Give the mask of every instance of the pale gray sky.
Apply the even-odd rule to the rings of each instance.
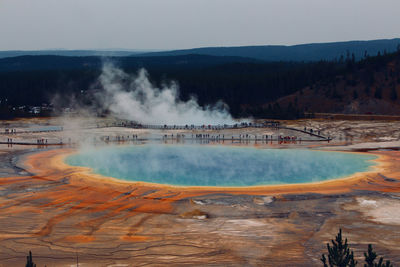
[[[212,46],[264,45],[269,44],[297,44],[302,43],[376,39],[400,37],[400,0],[0,0],[0,50],[30,50],[55,48],[76,49],[101,49],[116,48],[139,49],[173,49]]]

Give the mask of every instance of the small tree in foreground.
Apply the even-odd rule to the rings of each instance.
[[[384,264],[383,261],[384,261],[383,257],[380,258],[378,262],[379,263],[375,263],[375,259],[377,258],[377,253],[374,252],[371,244],[369,244],[367,253],[364,252],[364,255],[366,264],[364,264],[364,267],[393,267],[393,266],[388,259]]]
[[[368,246],[368,251],[366,254],[364,251],[364,255],[366,264],[364,264],[364,267],[374,267],[374,262],[377,257],[377,254],[373,251],[372,246],[370,243]]]
[[[324,267],[354,267],[357,265],[357,261],[354,260],[354,256],[353,252],[348,245],[347,238],[343,241],[341,228],[339,232],[335,239],[330,242],[332,242],[332,246],[327,242],[328,254],[328,262],[325,254],[322,254],[321,260]],[[375,262],[378,256],[376,252],[374,252],[371,243],[368,246],[368,251],[364,252],[365,262],[364,267],[394,267],[389,260],[384,261],[383,257],[380,257],[379,261]]]
[[[36,265],[34,262],[33,264],[32,255],[31,251],[29,251],[29,256],[27,256],[27,260],[26,267],[36,267]]]
[[[347,238],[343,241],[341,228],[338,234],[335,239],[336,240],[331,240],[332,246],[327,242],[328,256],[328,264],[324,253],[321,259],[325,267],[354,267],[358,263],[354,259],[354,253],[350,250],[347,242]]]

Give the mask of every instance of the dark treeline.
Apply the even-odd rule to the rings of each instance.
[[[101,72],[101,66],[104,61],[111,61],[117,66],[123,68],[126,72],[135,73],[141,68],[146,68],[150,75],[150,79],[157,85],[173,80],[179,82],[181,99],[185,100],[194,95],[202,106],[222,100],[229,105],[231,113],[235,116],[249,116],[282,119],[291,119],[303,117],[303,110],[298,109],[295,103],[281,108],[278,104],[272,105],[264,105],[277,99],[316,84],[326,84],[333,83],[338,75],[350,74],[361,68],[367,68],[372,72],[376,71],[384,66],[396,57],[399,53],[383,54],[373,57],[366,56],[363,60],[357,62],[352,54],[335,61],[305,62],[263,62],[250,59],[235,57],[219,57],[196,55],[191,55],[171,57],[151,57],[147,58],[125,57],[106,59],[94,57],[29,56],[0,59],[0,113],[12,112],[15,107],[27,105],[33,106],[49,103],[57,94],[63,98],[68,98],[73,95],[79,100],[90,98],[91,90]]]
[[[163,70],[151,69],[149,70],[153,78],[158,81],[164,78],[177,80],[179,83],[181,96],[184,100],[193,95],[197,96],[198,100],[201,105],[211,104],[221,99],[229,105],[231,113],[235,116],[245,116],[252,115],[258,117],[268,116],[273,114],[258,114],[255,109],[282,96],[290,94],[308,85],[320,80],[328,79],[341,71],[342,66],[338,64],[330,62],[306,63],[294,63],[280,62],[278,63],[233,63],[198,69],[196,70]],[[280,113],[281,118],[284,118],[284,114]]]

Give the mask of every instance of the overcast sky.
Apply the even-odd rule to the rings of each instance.
[[[302,43],[376,39],[400,37],[400,0],[0,0],[0,50],[75,49],[110,49],[115,48],[138,49],[174,49],[211,46],[229,46],[279,44],[298,44]]]

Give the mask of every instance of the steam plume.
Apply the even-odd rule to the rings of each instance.
[[[102,70],[99,80],[101,85],[104,89],[105,94],[101,94],[101,100],[112,113],[118,118],[128,120],[134,121],[145,124],[161,124],[178,125],[193,124],[197,125],[208,124],[231,124],[235,123],[228,110],[227,105],[220,101],[211,106],[201,107],[193,96],[186,102],[179,100],[179,89],[177,84],[173,82],[169,85],[164,85],[160,88],[156,88],[149,80],[147,71],[143,69],[138,71],[137,75],[129,75],[122,70],[109,63],[105,63]]]

